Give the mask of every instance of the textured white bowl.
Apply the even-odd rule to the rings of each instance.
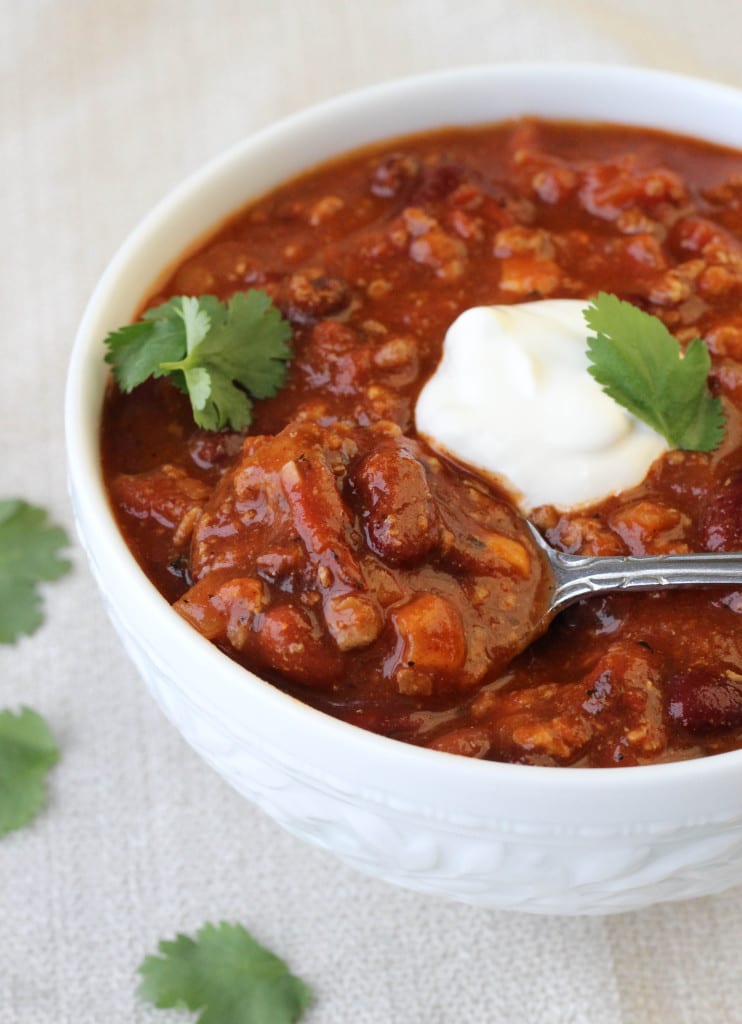
[[[742,91],[653,71],[580,65],[514,65],[447,72],[405,80],[349,95],[294,116],[238,145],[178,188],[143,221],[118,252],[92,296],[76,339],[68,377],[66,423],[70,486],[80,535],[113,622],[159,704],[195,749],[223,776],[290,831],[334,853],[361,870],[400,885],[475,904],[536,912],[578,914],[613,912],[720,891],[742,881],[742,751],[669,765],[615,769],[558,769],[483,762],[413,747],[362,731],[306,707],[234,664],[175,614],[138,567],[118,531],[102,485],[97,441],[106,372],[101,341],[110,329],[129,321],[159,275],[194,241],[251,198],[322,159],[381,138],[443,125],[487,122],[522,114],[639,124],[674,130],[742,147]]]

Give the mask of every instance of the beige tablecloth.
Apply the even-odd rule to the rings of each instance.
[[[111,630],[79,549],[74,549],[75,573],[47,591],[47,623],[38,635],[0,653],[0,707],[30,704],[48,717],[64,752],[51,778],[50,806],[32,827],[0,840],[0,1024],[125,1024],[190,1018],[149,1008],[136,998],[135,967],[160,939],[223,918],[242,921],[311,984],[316,996],[307,1024],[514,1024],[637,1024],[742,1022],[742,892],[615,918],[539,919],[450,905],[368,880],[292,838],[235,794],[190,751],[154,706]],[[77,321],[98,275],[125,234],[168,188],[231,143],[292,110],[348,89],[407,73],[488,61],[573,59],[645,64],[697,74],[742,86],[742,7],[737,0],[525,0],[522,4],[497,0],[172,0],[0,0],[0,227],[2,496],[21,495],[47,506],[71,529],[65,482],[61,408],[65,368]]]

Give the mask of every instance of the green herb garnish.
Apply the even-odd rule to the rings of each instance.
[[[41,599],[38,583],[55,580],[68,571],[71,563],[59,557],[59,550],[69,543],[64,529],[49,524],[44,510],[17,499],[0,501],[0,643],[14,643],[21,634],[32,634],[43,622]]]
[[[29,823],[41,809],[45,800],[45,783],[46,773],[59,759],[59,751],[43,718],[29,708],[22,708],[17,715],[8,710],[0,711],[0,836]]]
[[[148,956],[139,968],[142,979],[139,993],[147,1000],[159,1008],[180,1007],[201,1012],[197,1024],[292,1024],[299,1019],[310,1000],[309,990],[301,980],[291,975],[283,961],[260,945],[241,925],[223,922],[218,925],[206,924],[197,932],[195,940],[180,933],[174,941],[162,941],[157,948],[162,956]]]
[[[584,312],[586,322],[596,335],[588,339],[589,372],[609,396],[659,433],[675,448],[698,451],[711,451],[719,445],[724,436],[725,416],[721,401],[708,391],[708,379],[711,363],[709,352],[700,338],[695,338],[684,351],[660,319],[613,295],[600,292]]]
[[[251,290],[246,293],[237,293],[225,304],[212,296],[190,297],[178,296],[159,306],[147,310],[140,321],[109,334],[105,341],[109,348],[106,361],[112,365],[114,377],[121,390],[127,393],[151,377],[167,377],[190,397],[195,423],[206,430],[243,429],[251,424],[253,404],[251,399],[272,397],[285,382],[287,362],[292,353],[288,342],[292,329],[264,291]]]

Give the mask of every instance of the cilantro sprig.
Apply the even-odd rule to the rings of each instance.
[[[70,543],[63,528],[49,523],[46,511],[20,499],[0,500],[0,643],[12,644],[22,635],[34,633],[43,620],[39,583],[58,579],[70,569],[70,563],[59,554]],[[46,774],[59,758],[59,751],[44,718],[25,706],[17,714],[7,709],[0,710],[0,836],[26,825],[34,819],[44,804]]]
[[[721,401],[708,391],[708,377],[711,365],[708,349],[700,338],[695,338],[684,351],[661,320],[610,294],[601,292],[584,311],[587,326],[596,333],[588,339],[589,372],[609,396],[659,433],[675,448],[707,452],[717,447],[724,438],[725,416]]]
[[[9,710],[0,711],[0,836],[26,825],[36,817],[45,802],[45,781],[47,772],[59,760],[59,750],[44,719],[37,713],[24,706],[17,715]]]
[[[311,999],[309,990],[303,981],[291,974],[283,961],[258,943],[242,925],[223,922],[217,925],[206,924],[196,934],[195,940],[179,933],[174,941],[160,941],[158,948],[161,956],[148,956],[138,969],[141,976],[140,995],[159,1008],[182,1007],[200,1012],[197,1024],[293,1024],[298,1021]]]
[[[0,500],[0,644],[14,643],[21,634],[32,634],[43,622],[41,593],[38,586],[40,582],[56,580],[69,570],[71,563],[59,556],[59,551],[68,545],[68,537],[62,528],[49,524],[46,511],[19,499]]]
[[[225,305],[213,296],[190,297],[179,296],[146,311],[140,321],[110,333],[104,341],[109,349],[106,359],[121,390],[128,393],[149,378],[167,377],[190,397],[195,423],[205,429],[215,432],[228,427],[240,431],[251,424],[254,399],[272,397],[285,382],[288,361],[292,354],[289,344],[291,328],[265,292],[254,290],[236,293]]]

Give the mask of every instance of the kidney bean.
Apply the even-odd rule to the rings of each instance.
[[[291,321],[301,324],[313,324],[322,317],[338,313],[347,307],[351,299],[351,294],[346,282],[336,277],[326,274],[321,268],[312,268],[292,274],[282,287],[285,292],[284,303],[287,315]]]
[[[224,431],[220,432],[214,432],[203,430],[196,430],[188,440],[188,448],[191,459],[200,468],[206,470],[226,467],[240,452],[244,438],[242,434]]]
[[[414,203],[422,205],[444,199],[456,190],[465,180],[467,176],[467,169],[461,165],[452,163],[442,163],[425,169],[420,185],[413,197]]]
[[[420,159],[411,154],[399,153],[391,153],[383,158],[374,169],[371,182],[370,189],[374,195],[384,198],[390,198],[401,194],[412,186],[419,178],[421,166]]]
[[[265,613],[257,629],[252,635],[258,657],[266,665],[296,682],[315,687],[327,686],[336,679],[342,670],[343,663],[339,655],[326,643],[320,626],[302,609],[286,603],[271,608]]]
[[[424,467],[414,454],[414,443],[403,438],[376,449],[363,458],[355,474],[354,484],[362,514],[369,546],[374,553],[391,565],[410,564],[422,560],[438,542],[440,537],[440,523],[436,506],[429,488]]]
[[[686,728],[693,733],[701,734],[720,729],[729,729],[742,726],[742,678],[730,672],[726,673],[700,665],[680,672],[671,678],[666,691],[667,709],[670,719]]]
[[[742,468],[728,477],[719,490],[712,492],[703,507],[699,519],[699,540],[708,551],[742,551]]]

